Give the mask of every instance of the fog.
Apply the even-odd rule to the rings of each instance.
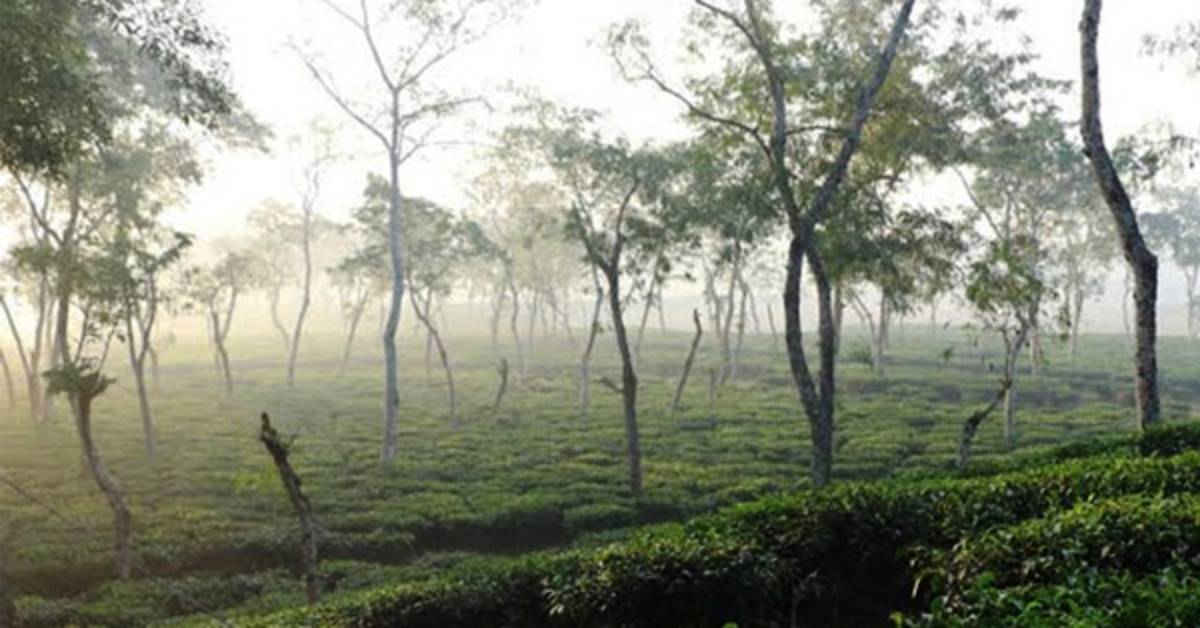
[[[1200,5],[1175,1],[897,0],[95,0],[0,3],[0,541],[0,627],[73,625],[761,626],[1120,625],[1121,616],[1191,626],[1197,569],[1184,540],[1165,557],[1144,530],[1194,539],[1195,416],[1200,402]]]

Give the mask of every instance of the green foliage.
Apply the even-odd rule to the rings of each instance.
[[[849,485],[743,505],[713,516],[650,530],[610,546],[497,564],[482,571],[452,572],[435,581],[365,594],[307,613],[295,612],[257,620],[250,625],[279,625],[313,619],[320,625],[466,625],[484,616],[492,623],[532,626],[651,626],[768,625],[792,617],[804,617],[804,625],[869,625],[882,623],[890,612],[924,603],[909,597],[910,591],[951,590],[932,605],[931,625],[980,625],[957,618],[1003,618],[1016,611],[992,593],[996,588],[1059,582],[1065,577],[1104,570],[1149,575],[1200,554],[1200,504],[1190,494],[1200,488],[1200,452],[1163,458],[1102,455],[988,477]],[[1163,576],[1176,597],[1195,586],[1191,576]],[[1157,613],[1170,613],[1170,606],[1157,601]],[[1151,452],[1163,433],[1144,447]],[[1188,425],[1179,431],[1194,435],[1196,428]]]

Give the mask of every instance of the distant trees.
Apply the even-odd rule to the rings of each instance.
[[[261,261],[247,251],[228,251],[211,265],[189,269],[188,296],[193,306],[199,308],[204,318],[214,353],[214,363],[227,395],[233,395],[234,384],[227,342],[239,301],[243,297],[261,283]]]
[[[314,245],[332,230],[332,225],[320,215],[317,207],[320,197],[322,178],[329,163],[333,158],[330,131],[314,124],[310,130],[311,152],[302,169],[299,197],[299,208],[269,200],[252,211],[248,219],[262,249],[258,254],[262,262],[260,279],[268,294],[272,324],[280,335],[287,352],[287,384],[294,387],[297,360],[311,301],[314,278]],[[283,323],[278,309],[283,288],[299,278],[300,299],[294,323],[288,326]]]
[[[1200,336],[1200,188],[1193,186],[1162,186],[1154,193],[1162,208],[1159,212],[1143,214],[1141,220],[1145,227],[1147,239],[1168,252],[1171,260],[1183,272],[1186,301],[1186,329],[1188,336],[1194,339]]]

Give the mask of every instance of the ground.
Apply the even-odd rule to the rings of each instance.
[[[0,518],[16,529],[6,564],[27,625],[88,624],[137,625],[183,616],[265,611],[302,603],[304,590],[296,576],[298,527],[269,458],[256,439],[258,413],[267,411],[282,434],[295,434],[293,461],[326,531],[322,547],[328,590],[343,592],[399,581],[482,555],[501,555],[612,538],[633,525],[683,518],[762,495],[804,488],[809,434],[779,346],[766,333],[750,336],[739,375],[709,403],[707,385],[718,354],[706,341],[678,415],[665,412],[691,335],[648,330],[639,369],[646,495],[635,505],[627,491],[620,397],[597,382],[592,389],[594,405],[589,419],[578,417],[576,370],[579,348],[564,338],[537,337],[527,375],[520,379],[513,351],[502,345],[513,367],[514,384],[499,411],[491,412],[499,362],[487,337],[451,338],[464,424],[450,424],[442,375],[436,360],[426,374],[422,342],[410,332],[402,348],[400,456],[391,469],[379,466],[381,369],[372,338],[364,338],[348,371],[339,374],[340,339],[332,334],[307,338],[295,389],[285,385],[285,354],[277,338],[264,334],[230,343],[238,389],[225,397],[204,342],[182,342],[164,351],[161,379],[151,394],[161,443],[154,459],[145,457],[131,379],[116,347],[110,359],[119,383],[95,405],[95,430],[112,472],[128,491],[134,516],[138,568],[132,583],[112,583],[110,515],[94,484],[82,474],[77,442],[61,401],[51,423],[35,426],[21,406],[0,413],[0,468],[38,501],[0,489]],[[968,334],[913,325],[895,331],[887,377],[877,376],[858,360],[866,341],[849,330],[840,366],[836,475],[840,481],[884,477],[905,469],[946,468],[953,458],[962,419],[990,397],[998,381],[990,366],[999,351],[977,347]],[[1133,428],[1129,346],[1122,336],[1085,336],[1077,361],[1068,363],[1063,346],[1047,342],[1048,365],[1033,379],[1024,369],[1019,384],[1020,450],[1101,434],[1129,433]],[[1170,338],[1161,344],[1165,415],[1172,420],[1188,419],[1200,397],[1197,346]],[[998,413],[984,425],[977,439],[977,461],[1004,457]],[[612,336],[598,339],[596,376],[618,374]]]

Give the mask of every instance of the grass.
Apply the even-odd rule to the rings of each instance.
[[[269,411],[279,431],[296,435],[293,460],[326,530],[323,546],[328,588],[347,593],[386,583],[416,581],[456,566],[530,551],[619,538],[626,527],[693,516],[757,497],[804,488],[808,462],[808,431],[781,354],[775,352],[769,336],[751,336],[740,377],[707,404],[707,369],[716,365],[715,351],[706,343],[679,415],[665,413],[690,335],[649,331],[639,370],[646,495],[635,504],[626,490],[620,399],[602,386],[594,386],[591,418],[576,415],[575,348],[566,339],[537,337],[529,374],[514,386],[499,413],[491,414],[497,359],[485,338],[451,337],[464,420],[461,428],[451,427],[438,365],[426,376],[419,340],[410,334],[402,347],[400,457],[389,470],[378,465],[382,377],[378,357],[364,341],[349,371],[338,376],[338,339],[331,335],[307,339],[295,389],[284,385],[284,352],[268,334],[235,339],[231,349],[238,389],[225,398],[204,345],[184,342],[165,353],[161,383],[152,395],[160,437],[159,453],[152,461],[143,452],[135,400],[123,365],[113,365],[120,382],[95,407],[96,432],[110,467],[131,496],[140,575],[129,583],[112,583],[109,512],[91,481],[81,475],[77,442],[61,404],[51,423],[34,426],[20,408],[0,414],[0,467],[45,503],[38,505],[11,493],[0,493],[0,519],[19,529],[6,561],[27,625],[85,624],[140,625],[182,616],[269,611],[301,603],[303,591],[293,573],[297,527],[267,456],[255,438],[258,412]],[[996,385],[986,356],[999,354],[948,331],[934,336],[914,326],[897,332],[888,376],[882,379],[857,362],[840,364],[836,478],[844,481],[948,467],[962,420]],[[1087,337],[1075,365],[1055,359],[1037,378],[1020,381],[1020,449],[1025,450],[1132,429],[1128,350],[1120,337]],[[1190,342],[1164,342],[1161,355],[1166,415],[1186,419],[1200,396],[1200,363]],[[998,420],[991,419],[977,436],[976,460],[984,466],[1006,459]],[[596,375],[616,373],[616,355],[606,334],[597,346]],[[940,357],[948,345],[956,347],[949,363]],[[846,347],[864,344],[850,332]]]

